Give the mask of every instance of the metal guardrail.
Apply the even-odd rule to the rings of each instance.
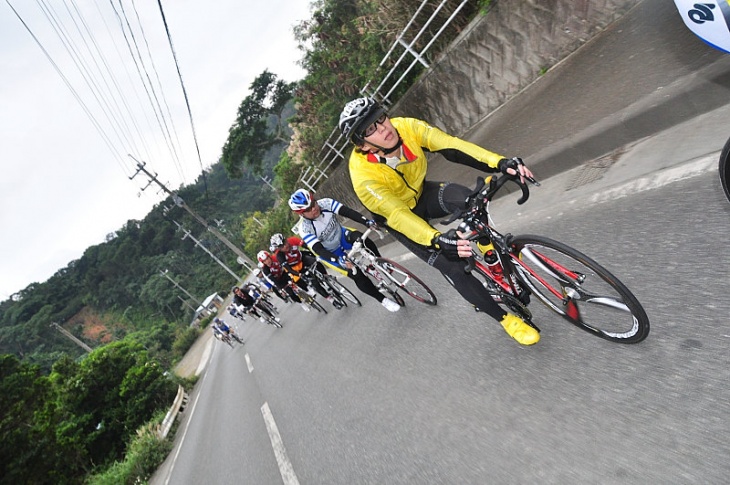
[[[386,106],[391,106],[396,102],[390,99],[393,93],[418,63],[428,69],[430,67],[424,56],[431,47],[469,0],[462,0],[458,6],[424,47],[419,52],[415,47],[416,43],[436,19],[439,13],[450,0],[442,0],[429,18],[415,35],[409,43],[405,39],[407,34],[417,17],[423,10],[430,0],[424,0],[392,45],[379,64],[378,69],[383,68],[400,47],[403,51],[376,87],[370,91],[370,86],[375,82],[373,78],[359,91],[362,95],[374,98]],[[319,162],[308,166],[299,178],[298,182],[304,185],[313,192],[322,179],[328,177],[327,173],[331,166],[339,161],[345,159],[345,153],[349,146],[349,141],[343,138],[337,126],[332,131],[319,152]],[[390,80],[409,56],[413,58],[400,77],[389,85]]]
[[[158,439],[162,440],[166,438],[173,424],[175,419],[178,415],[182,406],[188,399],[183,387],[179,385],[177,394],[172,406],[171,406],[162,422],[158,428],[157,433]]]

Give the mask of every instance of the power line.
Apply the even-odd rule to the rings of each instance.
[[[64,74],[37,37],[10,2],[6,0],[6,2],[16,16],[31,36],[63,81],[83,110],[116,160],[122,171],[126,173],[124,165],[119,153],[113,146],[113,144],[91,111],[74,88],[68,79]]]
[[[207,180],[201,157],[200,150],[197,138],[192,114],[186,89],[183,81],[174,47],[172,41],[170,33],[162,5],[161,0],[157,0],[165,30],[180,82],[188,112],[192,133],[203,178],[206,197],[206,202],[208,199],[208,193]]]
[[[129,166],[121,154],[145,152],[151,158],[147,141],[128,102],[117,75],[110,67],[123,70],[141,108],[137,113],[144,117],[151,129],[149,115],[151,111],[160,134],[159,138],[169,154],[169,160],[174,164],[180,178],[185,182],[185,176],[180,156],[183,151],[152,51],[140,14],[133,0],[125,6],[122,0],[111,0],[103,13],[98,2],[93,2],[121,62],[110,63],[91,29],[86,17],[74,0],[62,0],[63,9],[54,8],[51,0],[35,0],[50,27],[71,61],[88,93],[85,100],[67,73],[63,73],[62,64],[55,59],[9,0],[5,1],[39,47],[79,104],[124,172],[128,176]],[[182,91],[198,160],[203,178],[206,201],[210,198],[207,181],[189,99],[161,1],[157,0],[158,7]],[[104,17],[116,18],[118,31],[111,31]],[[123,40],[127,48],[124,56],[119,52],[117,40]],[[146,104],[141,101],[137,88],[140,84],[146,96]],[[128,68],[131,63],[138,74],[134,80]],[[128,15],[129,4],[133,9],[134,15]]]
[[[125,40],[129,54],[133,61],[139,77],[140,81],[143,86],[152,109],[169,150],[173,153],[173,159],[178,163],[177,156],[170,137],[170,133],[165,120],[165,116],[160,106],[159,100],[139,50],[132,28],[121,4],[121,0],[118,0],[123,13],[121,16],[110,0],[110,3],[118,20],[120,28]],[[133,39],[130,45],[129,36]],[[135,49],[131,49],[133,43]],[[124,28],[125,23],[128,30]],[[130,33],[128,38],[127,31]],[[124,16],[124,22],[121,20]],[[135,57],[135,50],[137,54]]]

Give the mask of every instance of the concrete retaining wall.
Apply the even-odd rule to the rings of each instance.
[[[497,0],[487,15],[476,18],[408,92],[391,110],[392,114],[421,118],[454,134],[461,135],[538,78],[546,70],[573,52],[642,0]],[[331,196],[354,208],[363,209],[352,189],[346,163],[341,163],[317,191],[320,196]]]

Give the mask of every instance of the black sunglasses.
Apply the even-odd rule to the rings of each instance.
[[[383,113],[380,117],[371,124],[364,130],[363,137],[367,137],[372,135],[373,134],[377,131],[377,124],[383,125],[388,115],[384,114]]]

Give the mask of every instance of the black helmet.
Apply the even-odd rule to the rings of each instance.
[[[344,136],[356,145],[362,145],[364,141],[363,133],[365,129],[377,120],[384,114],[386,114],[385,110],[378,102],[371,98],[358,98],[347,103],[340,115],[338,126]]]

